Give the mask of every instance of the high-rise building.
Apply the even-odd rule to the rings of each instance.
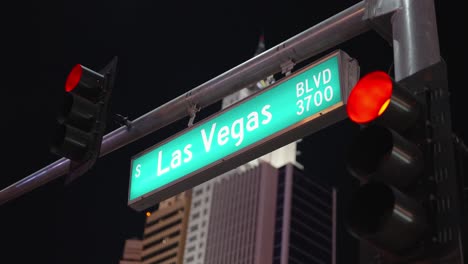
[[[190,264],[199,263],[268,263],[258,257],[265,256],[273,257],[273,233],[275,213],[275,203],[277,170],[266,162],[261,162],[257,165],[247,164],[240,168],[224,174],[193,189],[193,196],[184,257],[184,263]]]
[[[123,254],[122,259],[119,263],[120,264],[141,264],[142,246],[142,241],[139,239],[127,239],[125,242],[124,246],[124,250]]]
[[[190,192],[184,192],[159,203],[159,209],[153,212],[147,212],[147,217],[142,240],[127,240],[124,250],[124,256],[121,264],[182,264],[184,246],[185,242],[190,204],[191,196]]]
[[[281,264],[336,263],[336,190],[319,178],[312,175],[304,175],[303,171],[292,164],[287,164],[279,169],[278,184],[276,203],[274,246],[273,264]]]
[[[147,217],[143,238],[142,264],[170,264],[168,263],[178,264],[182,263],[183,253],[186,235],[191,196],[189,192],[184,192],[160,203],[159,209]]]
[[[234,264],[240,263],[257,264],[273,263],[278,264],[334,263],[336,230],[335,225],[335,211],[336,195],[334,189],[317,179],[303,174],[301,169],[291,163],[277,168],[262,160],[257,160],[220,176],[194,188],[184,258],[184,264],[215,264],[219,263]]]

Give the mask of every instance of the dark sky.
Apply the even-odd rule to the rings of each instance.
[[[5,62],[4,90],[7,94],[3,101],[3,115],[7,121],[2,124],[3,143],[2,174],[0,178],[0,190],[61,158],[49,152],[49,144],[53,131],[56,115],[62,99],[64,82],[68,72],[77,62],[99,71],[114,55],[119,57],[117,81],[111,98],[111,112],[134,119],[249,59],[254,53],[260,33],[264,31],[267,48],[272,47],[359,1],[248,1],[244,0],[228,2],[218,1],[114,1],[69,0],[33,2],[12,10],[11,24],[2,37],[8,46],[3,50],[11,61]],[[127,207],[127,197],[130,162],[132,156],[186,127],[188,119],[183,119],[101,158],[91,170],[69,186],[65,186],[63,177],[48,183],[18,198],[0,206],[0,263],[117,263],[121,255],[124,239],[142,234],[144,215]],[[306,138],[300,146],[307,173],[314,173],[330,179],[345,193],[352,182],[344,172],[343,151],[357,127],[346,120]],[[436,1],[441,53],[448,64],[450,88],[452,92],[452,107],[453,129],[467,141],[468,131],[464,125],[464,98],[466,86],[461,81],[461,75],[451,74],[452,66],[466,58],[466,53],[457,53],[449,64],[448,52],[450,31],[447,1]],[[392,63],[392,48],[374,32],[369,32],[338,46],[358,60],[363,73],[378,69],[387,71]],[[219,108],[219,103],[201,111],[200,116],[206,116]],[[117,123],[108,122],[107,133],[119,127]]]

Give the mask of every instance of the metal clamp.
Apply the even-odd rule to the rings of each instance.
[[[115,122],[120,125],[125,125],[128,131],[129,130],[132,128],[132,122],[127,118],[129,117],[118,114],[115,114],[114,119]]]
[[[284,75],[286,76],[290,75],[293,68],[294,68],[295,64],[292,59],[290,59],[288,60],[280,65],[280,66],[282,70],[282,74],[286,74]]]
[[[189,115],[190,118],[188,122],[188,127],[192,127],[196,116],[196,113],[200,111],[201,107],[197,104],[192,102],[191,98],[192,96],[191,92],[189,92],[186,94],[186,98],[185,98],[187,106],[187,111]]]

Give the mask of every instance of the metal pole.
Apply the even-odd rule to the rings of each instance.
[[[195,105],[202,108],[214,103],[231,94],[258,81],[263,78],[281,71],[281,66],[288,62],[298,63],[359,35],[371,29],[367,22],[363,18],[365,8],[364,1],[362,1],[329,18],[301,33],[270,49],[218,76],[203,84],[136,119],[132,123],[132,128],[121,127],[104,136],[99,156],[103,156],[153,132],[188,115],[188,107]],[[36,188],[67,173],[69,168],[70,160],[63,158],[0,191],[0,205]]]
[[[445,64],[437,65],[441,61],[434,0],[401,0],[402,8],[395,12],[392,20],[395,68],[395,77],[397,81],[413,75],[424,69],[428,68],[432,78],[425,80],[429,83],[427,92],[420,97],[431,95],[428,100],[427,114],[431,124],[430,146],[437,146],[430,163],[433,175],[437,175],[437,171],[443,171],[446,179],[437,182],[433,195],[438,199],[443,198],[452,201],[450,206],[442,210],[434,210],[432,216],[437,226],[430,235],[435,239],[432,245],[425,245],[425,250],[434,254],[429,254],[432,263],[463,263],[464,253],[461,229],[462,223],[462,206],[460,196],[460,182],[457,176],[457,170],[454,153],[455,153],[452,135],[449,94]],[[437,66],[431,69],[433,65]],[[440,96],[431,96],[437,94]]]
[[[435,8],[433,0],[401,0],[402,8],[398,9],[392,18],[394,58],[395,72],[395,79],[398,81],[432,65],[440,61],[440,53]]]

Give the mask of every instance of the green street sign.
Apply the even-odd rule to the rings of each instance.
[[[342,51],[336,51],[278,82],[223,110],[211,117],[134,156],[131,161],[130,183],[128,205],[137,210],[143,210],[171,196],[193,187],[220,174],[341,120],[346,117],[344,107],[351,81],[358,80],[358,64]]]

